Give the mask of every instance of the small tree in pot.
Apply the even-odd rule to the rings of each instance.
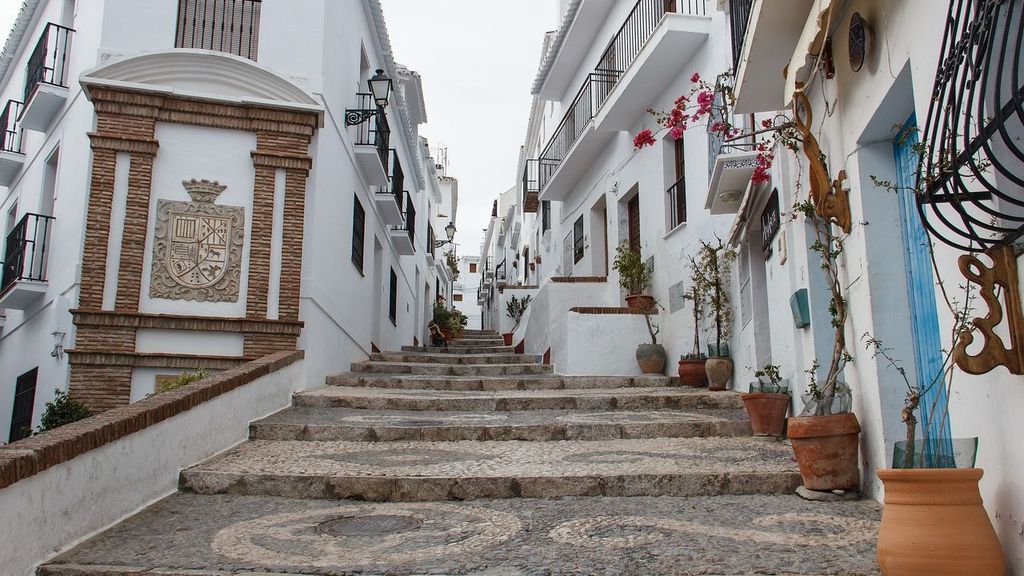
[[[782,378],[779,367],[769,363],[762,368],[754,371],[756,381],[750,384],[749,393],[741,394],[745,409],[749,415],[752,432],[755,436],[782,436],[785,427],[786,415],[790,405],[789,383]]]
[[[654,298],[646,294],[653,281],[652,271],[645,265],[640,251],[632,249],[627,241],[623,241],[616,247],[616,253],[612,268],[619,273],[620,285],[626,293],[626,300],[630,308],[642,310],[646,310],[654,307]]]
[[[506,313],[509,318],[513,320],[514,324],[512,328],[509,332],[503,334],[504,344],[508,346],[512,345],[513,335],[515,331],[518,327],[533,296],[527,295],[520,299],[513,295],[511,299],[506,304]]]
[[[678,365],[678,374],[683,385],[691,386],[708,386],[705,364],[708,357],[700,351],[700,338],[701,322],[704,316],[703,297],[699,289],[698,283],[694,282],[688,292],[684,295],[684,299],[690,301],[693,307],[693,352],[681,356]]]
[[[708,360],[705,364],[710,390],[725,390],[733,374],[733,366],[728,349],[728,341],[732,323],[732,310],[729,292],[732,265],[736,257],[735,251],[725,245],[718,237],[715,244],[702,241],[696,258],[691,257],[691,265],[692,277],[712,317],[714,325],[714,341],[708,344]]]

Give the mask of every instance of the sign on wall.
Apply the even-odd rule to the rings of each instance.
[[[235,302],[239,300],[242,250],[244,239],[244,207],[215,205],[214,200],[227,188],[215,181],[193,179],[182,184],[194,201],[186,202],[162,200],[158,202],[153,252],[153,260],[150,296],[156,298],[218,302]]]
[[[779,231],[781,226],[781,219],[778,195],[778,189],[774,188],[761,215],[762,243],[762,249],[765,260],[768,260],[772,254],[772,242]]]

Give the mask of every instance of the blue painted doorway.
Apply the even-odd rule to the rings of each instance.
[[[947,393],[943,382],[932,383],[941,378],[943,359],[932,263],[928,246],[928,235],[921,221],[914,192],[919,155],[914,149],[919,140],[915,114],[910,116],[894,144],[902,233],[907,276],[917,381],[919,388],[928,390],[922,398],[918,414],[921,429],[930,441],[943,440],[931,446],[946,454],[951,434],[946,411]],[[935,452],[926,450],[925,458]],[[937,405],[933,415],[930,408]]]

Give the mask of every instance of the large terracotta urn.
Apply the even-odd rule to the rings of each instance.
[[[839,489],[844,490],[859,489],[859,463],[858,454],[860,425],[854,413],[842,413],[824,416],[792,417],[788,419],[788,437],[791,441],[805,487],[812,490],[826,491]]]
[[[711,357],[706,360],[705,369],[709,384],[709,390],[716,391],[722,391],[726,390],[733,374],[733,363],[731,359],[727,357]]]
[[[877,474],[885,486],[884,506],[878,535],[877,558],[883,574],[887,576],[935,576],[970,575],[1003,576],[1005,572],[1005,558],[999,541],[984,507],[978,485],[984,471],[976,468],[944,469],[878,469]]]
[[[663,347],[658,344],[642,344],[637,347],[636,354],[636,358],[639,366],[643,374],[664,374],[664,370],[667,359],[666,353]]]
[[[687,386],[702,387],[708,385],[707,376],[705,366],[706,359],[682,359],[678,361],[678,375],[682,384]]]

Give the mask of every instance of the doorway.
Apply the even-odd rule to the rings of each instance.
[[[374,236],[374,253],[373,288],[374,292],[372,313],[373,315],[371,341],[371,349],[378,350],[382,337],[383,292],[385,288],[383,273],[383,248],[379,239]]]
[[[607,206],[605,196],[602,195],[592,208],[590,214],[590,223],[592,275],[596,277],[605,277],[608,273],[608,244],[607,221]]]

